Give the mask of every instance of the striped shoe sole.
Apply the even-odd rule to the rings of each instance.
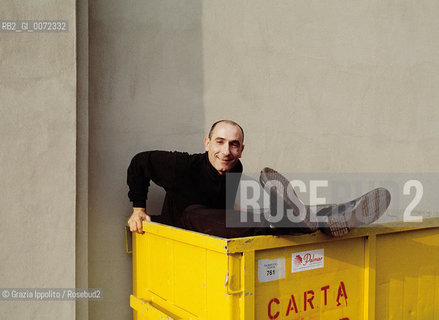
[[[380,218],[387,209],[391,200],[390,192],[384,188],[377,188],[350,202],[338,205],[333,205],[331,209],[326,215],[328,219],[328,223],[321,223],[320,227],[321,231],[333,237],[340,237],[345,235],[352,229],[371,224]]]
[[[278,215],[279,213],[283,215],[282,220],[276,223],[272,223],[271,226],[275,228],[292,228],[291,233],[311,233],[317,231],[319,226],[317,222],[310,222],[310,213],[306,206],[301,202],[292,188],[288,188],[290,182],[283,176],[275,170],[270,168],[265,168],[261,170],[260,178],[260,182],[264,188],[270,194],[270,205],[272,216]],[[297,222],[290,221],[286,213],[287,209],[291,211],[295,217],[300,217],[301,212],[299,208],[300,204],[306,210],[306,214],[304,211],[304,217]],[[278,198],[283,201],[283,208],[281,212],[278,212]],[[298,204],[297,206],[294,202]]]

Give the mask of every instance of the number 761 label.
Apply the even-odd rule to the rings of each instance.
[[[285,278],[285,258],[278,258],[276,259],[264,259],[258,260],[258,282],[265,282],[277,280]]]

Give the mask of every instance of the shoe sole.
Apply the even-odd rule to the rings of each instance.
[[[355,228],[361,227],[372,223],[379,219],[387,209],[391,200],[390,192],[384,188],[377,188],[354,200],[340,205],[333,205],[327,213],[328,222],[321,224],[321,231],[333,237],[340,237],[345,235],[350,231]]]
[[[310,212],[308,206],[304,206],[306,209],[306,216],[299,222],[295,222],[289,221],[285,211],[289,209],[293,211],[294,216],[298,217],[300,213],[299,207],[295,204],[293,202],[291,198],[296,198],[298,202],[302,203],[297,196],[292,187],[290,190],[292,194],[288,195],[288,186],[290,183],[285,177],[273,169],[269,168],[265,168],[261,170],[260,178],[260,182],[264,189],[269,186],[270,202],[270,208],[273,216],[277,215],[277,198],[280,197],[284,204],[283,213],[283,218],[280,222],[270,224],[275,228],[292,228],[294,232],[301,233],[311,233],[317,231],[319,227],[318,222],[310,222]]]

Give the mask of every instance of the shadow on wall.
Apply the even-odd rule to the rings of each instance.
[[[204,133],[202,38],[201,23],[202,1],[179,2],[174,0],[121,2],[97,0],[89,3],[89,42],[90,54],[89,67],[89,193],[88,246],[89,266],[88,270],[89,288],[104,288],[104,301],[89,304],[89,319],[128,319],[133,316],[129,304],[129,295],[132,291],[131,282],[131,257],[125,253],[124,224],[126,218],[130,213],[130,204],[127,197],[126,172],[130,159],[139,151],[158,149],[203,152],[202,141]],[[161,196],[155,188],[150,194],[148,207],[154,211],[160,208]]]

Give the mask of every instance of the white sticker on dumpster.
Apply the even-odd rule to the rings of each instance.
[[[321,268],[325,267],[324,266],[324,249],[317,249],[319,250],[314,250],[295,253],[292,254],[292,273]]]
[[[285,278],[285,258],[279,258],[277,259],[264,259],[258,260],[258,278],[259,282],[265,282],[277,280]]]

